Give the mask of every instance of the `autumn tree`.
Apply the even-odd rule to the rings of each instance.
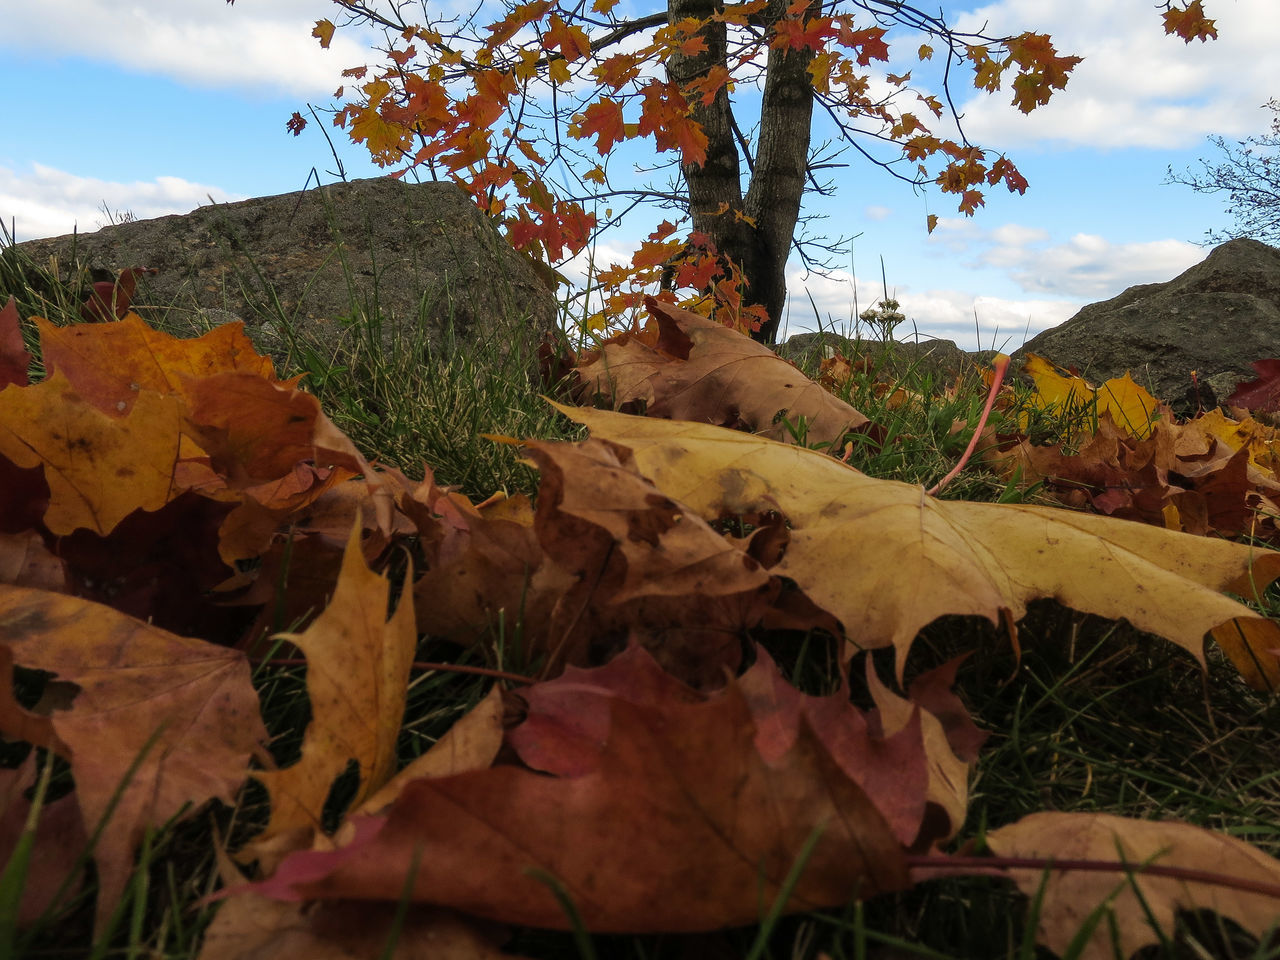
[[[347,68],[332,120],[381,164],[456,182],[502,223],[513,245],[555,265],[576,254],[642,203],[677,209],[642,243],[630,262],[596,272],[591,291],[597,324],[626,315],[646,289],[694,290],[694,306],[772,343],[786,299],[786,261],[795,247],[808,266],[822,265],[822,247],[797,231],[804,194],[831,190],[821,171],[832,167],[832,148],[842,147],[919,188],[934,184],[970,216],[984,202],[983,190],[1000,185],[1021,194],[1028,184],[1008,157],[968,141],[956,106],[957,86],[1010,91],[1013,106],[1028,113],[1063,88],[1080,57],[1059,55],[1049,36],[1030,32],[1000,37],[954,29],[944,16],[895,0],[667,0],[666,7],[645,14],[615,0],[533,0],[435,8],[396,0],[333,0],[341,13],[316,24],[314,34],[326,48],[337,28],[380,29],[383,65]],[[1198,0],[1164,0],[1164,28],[1188,41],[1216,35]],[[814,146],[815,117],[823,117],[833,141]],[[904,30],[893,62],[887,38],[890,29]],[[288,125],[297,134],[307,121],[296,112]],[[665,187],[654,182],[664,169],[671,175]],[[646,152],[628,147],[633,141],[646,141]]]
[[[1247,237],[1274,244],[1280,243],[1280,101],[1273,99],[1263,106],[1274,113],[1270,133],[1259,137],[1249,137],[1231,146],[1220,136],[1210,136],[1209,140],[1226,158],[1215,166],[1202,159],[1200,171],[1189,170],[1176,175],[1170,165],[1165,182],[1186,185],[1201,193],[1227,193],[1229,200],[1227,211],[1236,221],[1235,228],[1224,232],[1206,231],[1207,242],[1216,244],[1230,239]]]

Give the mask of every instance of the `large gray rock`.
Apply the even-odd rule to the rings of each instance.
[[[541,335],[556,326],[557,302],[529,260],[511,248],[492,223],[456,185],[442,183],[412,184],[385,177],[330,185],[302,192],[201,207],[189,214],[109,225],[94,233],[18,243],[16,250],[44,268],[53,264],[61,279],[106,280],[128,267],[157,268],[158,274],[142,277],[133,305],[143,317],[166,329],[184,332],[236,317],[244,319],[254,340],[281,354],[296,333],[312,343],[341,349],[363,335],[351,321],[377,316],[381,349],[390,349],[397,330],[410,334],[420,312],[425,321],[422,331],[434,347],[443,346],[450,322],[460,345],[488,336],[505,345],[519,344],[532,354]]]
[[[1159,399],[1178,401],[1191,387],[1191,370],[1221,398],[1232,392],[1239,381],[1255,379],[1250,363],[1255,360],[1280,356],[1280,250],[1254,240],[1237,238],[1214,249],[1205,260],[1168,282],[1133,286],[1110,300],[1085,306],[1073,318],[1030,339],[1017,354],[1035,353],[1061,366],[1073,366],[1094,383],[1130,372]]]

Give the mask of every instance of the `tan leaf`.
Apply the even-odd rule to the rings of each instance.
[[[248,760],[267,738],[243,653],[171,634],[100,605],[69,596],[24,588],[0,585],[0,642],[20,666],[48,671],[80,688],[68,710],[57,710],[46,720],[55,738],[49,745],[68,757],[87,831],[95,831],[105,816],[117,790],[123,787],[106,831],[95,851],[100,890],[97,908],[99,921],[110,915],[131,870],[134,849],[146,826],[162,824],[191,804],[195,809],[214,797],[230,804],[248,774]],[[5,729],[7,735],[25,736],[28,731]],[[125,774],[141,758],[128,783]]]
[[[695,313],[650,298],[645,302],[659,331],[655,346],[647,345],[652,333],[638,337],[626,333],[603,344],[598,354],[577,369],[582,381],[577,395],[586,403],[599,394],[618,406],[642,401],[646,416],[741,427],[781,441],[791,439],[783,419],[806,421],[806,443],[834,443],[846,432],[868,422],[866,417],[804,376],[796,367],[753,339]]]
[[[313,715],[305,733],[300,761],[285,769],[253,774],[269,789],[272,811],[267,827],[249,846],[247,855],[265,857],[269,868],[273,857],[286,850],[309,847],[320,831],[322,810],[334,781],[353,759],[359,765],[360,785],[352,802],[356,806],[389,780],[395,767],[395,742],[403,719],[409,673],[417,640],[411,603],[401,601],[388,621],[389,581],[368,568],[361,555],[358,525],[348,540],[338,581],[330,604],[303,634],[282,634],[308,657],[307,688]]]
[[[999,856],[1065,860],[1122,861],[1135,867],[1144,864],[1211,872],[1241,881],[1252,881],[1280,890],[1280,862],[1239,840],[1181,822],[1139,821],[1108,814],[1036,813],[985,835],[989,847]],[[1038,935],[1041,942],[1061,955],[1095,908],[1109,901],[1107,912],[1113,916],[1120,956],[1127,957],[1145,946],[1159,943],[1162,937],[1150,927],[1152,919],[1166,937],[1172,934],[1176,910],[1209,909],[1233,920],[1259,938],[1273,929],[1280,912],[1280,900],[1275,896],[1188,879],[1129,873],[1061,870],[1050,872],[1041,911]],[[1111,923],[1104,917],[1085,946],[1082,960],[1110,960],[1115,955],[1111,945]],[[1044,876],[1039,870],[1010,870],[1022,893],[1034,896]]]
[[[869,477],[822,453],[704,425],[657,420],[583,408],[557,407],[598,435],[630,448],[640,471],[665,493],[707,518],[778,511],[788,519],[791,540],[780,562],[769,571],[794,579],[812,600],[841,620],[850,641],[860,648],[896,647],[899,673],[918,630],[945,614],[977,615],[999,624],[1004,613],[1019,619],[1032,599],[1051,598],[1075,609],[1111,618],[1125,618],[1137,628],[1169,638],[1203,663],[1203,639],[1208,630],[1234,619],[1265,619],[1222,592],[1251,595],[1280,575],[1280,553],[1056,508],[937,500],[908,484]],[[1260,649],[1258,659],[1274,656]]]

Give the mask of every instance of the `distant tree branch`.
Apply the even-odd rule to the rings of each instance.
[[[1227,211],[1236,221],[1236,227],[1226,231],[1206,231],[1206,243],[1214,244],[1237,238],[1251,238],[1274,244],[1280,242],[1280,101],[1273,99],[1263,106],[1276,113],[1270,134],[1238,141],[1236,146],[1229,145],[1222,137],[1210,137],[1208,141],[1225,154],[1226,161],[1215,166],[1202,159],[1200,171],[1188,170],[1179,175],[1169,166],[1164,183],[1188,186],[1199,193],[1227,192],[1229,199]]]

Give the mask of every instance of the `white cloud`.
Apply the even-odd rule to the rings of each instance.
[[[869,220],[874,221],[881,221],[886,219],[892,215],[893,211],[891,208],[880,205],[869,205],[864,210],[864,217]]]
[[[234,6],[208,0],[199,3],[168,0],[135,0],[127,5],[102,0],[42,0],[38,3],[6,4],[1,46],[46,57],[74,56],[111,63],[128,70],[160,75],[196,86],[239,89],[266,96],[328,96],[342,83],[341,70],[377,60],[366,35],[354,30],[338,31],[329,50],[323,50],[310,34],[316,20],[327,12],[312,0],[273,0],[269,3],[244,0]]]
[[[151,181],[121,183],[77,176],[58,169],[36,163],[27,174],[0,166],[0,216],[7,230],[12,226],[17,241],[68,234],[76,230],[82,233],[93,232],[110,221],[104,207],[116,216],[131,214],[138,219],[148,219],[169,214],[186,213],[203,204],[244,199],[213,186],[195,183],[177,177],[163,176]]]
[[[1001,0],[955,19],[956,28],[1000,36],[1030,30],[1051,35],[1060,54],[1083,55],[1064,90],[1056,92],[1050,103],[1025,116],[1010,104],[1009,82],[997,93],[976,92],[961,105],[966,134],[976,142],[1010,147],[1050,142],[1099,147],[1189,148],[1209,134],[1232,136],[1263,132],[1266,123],[1257,108],[1280,90],[1280,63],[1273,52],[1280,46],[1280,23],[1275,0],[1216,0],[1205,5],[1208,15],[1217,20],[1218,39],[1186,45],[1180,38],[1166,35],[1155,4],[1104,0],[1076,0],[1048,5],[1041,0]],[[963,97],[959,84],[952,92]]]
[[[1063,242],[1049,243],[1049,235],[1043,230],[1008,224],[988,230],[969,220],[942,219],[929,243],[968,258],[975,269],[994,268],[1027,293],[1054,295],[1075,300],[1094,301],[1112,298],[1134,284],[1167,281],[1204,259],[1208,252],[1194,244],[1173,238],[1119,244],[1096,234],[1078,233]]]

